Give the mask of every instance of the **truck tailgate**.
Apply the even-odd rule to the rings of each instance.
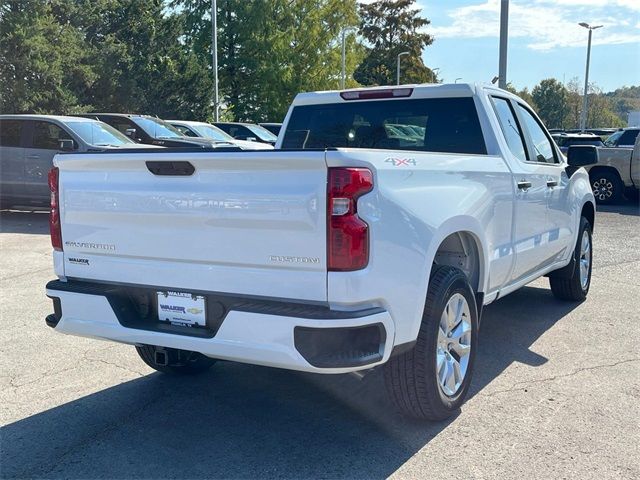
[[[326,301],[326,191],[327,171],[324,152],[245,151],[241,152],[163,153],[107,153],[59,155],[54,162],[60,172],[60,196],[65,275],[68,277],[182,289],[318,301]],[[196,170],[190,175],[159,175],[151,172],[146,164],[150,162],[189,162]]]

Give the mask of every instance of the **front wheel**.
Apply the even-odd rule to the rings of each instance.
[[[610,171],[607,169],[602,169],[590,173],[590,179],[594,196],[597,202],[603,204],[612,204],[620,201],[623,196],[624,185],[619,176],[614,171]]]
[[[216,361],[216,360],[196,352],[160,347],[149,345],[135,346],[136,350],[141,359],[150,367],[160,372],[165,373],[188,375],[200,373],[208,370]]]
[[[442,420],[454,414],[464,402],[470,383],[475,360],[478,332],[478,318],[475,296],[466,276],[461,270],[448,266],[437,267],[430,279],[425,308],[416,344],[412,350],[391,358],[385,366],[384,373],[386,386],[390,396],[401,411],[408,416],[430,420]]]
[[[589,222],[585,217],[581,217],[579,230],[576,244],[573,255],[573,262],[572,271],[567,274],[555,276],[553,274],[549,276],[550,285],[553,295],[560,300],[575,301],[581,301],[585,300],[589,290],[592,270],[592,239],[591,226]]]

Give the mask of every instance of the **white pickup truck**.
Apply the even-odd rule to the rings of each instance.
[[[590,284],[595,201],[584,166],[598,162],[595,146],[571,147],[566,161],[536,115],[523,101],[505,91],[488,86],[456,84],[390,87],[299,94],[290,108],[274,151],[204,152],[165,151],[58,154],[49,178],[52,192],[51,228],[56,279],[45,288],[55,307],[45,322],[59,332],[132,344],[146,363],[161,372],[190,373],[206,370],[218,359],[335,375],[382,366],[391,397],[404,413],[420,418],[443,419],[457,410],[467,394],[474,365],[482,307],[546,274],[556,298],[578,302],[586,297]]]

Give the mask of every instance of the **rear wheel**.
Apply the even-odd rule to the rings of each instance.
[[[199,353],[183,350],[174,349],[149,345],[135,346],[138,356],[150,367],[162,373],[181,374],[194,374],[201,373],[208,370],[216,361]]]
[[[576,301],[582,301],[586,299],[590,286],[592,266],[592,243],[591,226],[589,222],[585,217],[581,217],[580,227],[573,256],[573,266],[572,271],[567,274],[558,276],[550,275],[549,278],[551,290],[555,297],[561,300]]]
[[[389,394],[397,406],[404,414],[422,419],[435,420],[445,419],[457,411],[464,401],[470,384],[475,358],[478,333],[478,319],[474,293],[464,273],[453,267],[441,266],[431,276],[424,313],[416,344],[413,349],[390,359],[385,366],[385,381]]]
[[[590,172],[590,179],[594,196],[597,202],[603,204],[610,204],[618,202],[622,198],[624,186],[618,175],[613,171],[605,169]]]

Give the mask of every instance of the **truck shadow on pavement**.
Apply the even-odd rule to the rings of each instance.
[[[637,200],[613,205],[597,205],[596,209],[598,213],[601,212],[616,213],[622,215],[636,216],[640,216],[640,205]]]
[[[22,211],[14,210],[0,210],[0,233],[38,234],[44,234],[49,235],[49,219],[48,210],[42,209]]]
[[[126,478],[383,478],[392,474],[457,418],[439,423],[428,423],[403,419],[387,400],[380,371],[375,371],[361,380],[352,375],[330,376],[307,374],[222,362],[205,375],[178,379],[154,373],[129,381],[12,423],[2,429],[1,477]],[[470,395],[475,396],[515,361],[537,367],[548,360],[528,349],[535,341],[574,308],[576,304],[556,302],[546,288],[527,287],[486,308],[483,320],[475,374]],[[100,367],[96,367],[95,375],[100,375]]]

